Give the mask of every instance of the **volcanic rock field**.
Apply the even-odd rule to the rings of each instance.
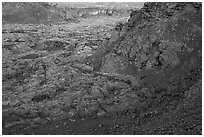
[[[117,3],[110,7],[101,6],[83,7],[72,8],[68,7],[62,9],[55,4],[43,3],[3,3],[2,12],[2,127],[2,134],[9,135],[106,135],[202,135],[202,3],[166,3],[153,3],[145,3],[139,8],[128,7],[128,3],[122,3],[123,8],[119,7]]]

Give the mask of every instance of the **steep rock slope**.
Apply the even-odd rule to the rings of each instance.
[[[148,3],[139,11],[132,12],[129,20],[127,23],[116,28],[108,45],[102,47],[98,50],[104,52],[96,52],[92,59],[92,63],[95,64],[104,56],[101,71],[131,75],[142,78],[146,82],[155,86],[163,86],[167,84],[172,76],[180,73],[201,64],[202,34],[202,8],[200,3]]]

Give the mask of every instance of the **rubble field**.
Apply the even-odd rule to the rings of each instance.
[[[104,16],[80,19],[80,22],[64,22],[45,24],[2,24],[2,134],[79,134],[108,134],[119,135],[126,134],[131,135],[136,134],[140,135],[149,134],[185,134],[189,135],[202,134],[202,3],[145,3],[143,7],[139,10],[132,11],[129,17],[111,16]]]

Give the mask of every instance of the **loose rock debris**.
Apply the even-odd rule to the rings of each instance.
[[[77,23],[41,25],[33,24],[3,24],[2,29],[2,116],[3,134],[202,134],[202,99],[201,95],[202,59],[202,35],[201,31],[202,27],[202,3],[146,3],[140,10],[132,11],[129,19],[125,18],[113,17],[88,18]]]

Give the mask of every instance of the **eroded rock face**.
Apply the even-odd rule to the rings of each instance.
[[[166,82],[176,73],[182,72],[195,66],[201,64],[201,60],[202,56],[201,52],[202,48],[202,7],[201,3],[146,3],[143,8],[139,11],[135,11],[131,13],[129,21],[123,25],[120,33],[123,33],[115,41],[119,44],[111,45],[112,49],[110,53],[106,54],[100,71],[107,71],[114,72],[131,75],[138,77],[138,76],[142,77],[144,81],[148,82],[149,81],[154,84],[159,85],[164,85],[163,81]],[[116,56],[112,56],[113,52]],[[125,62],[121,60],[126,60]],[[119,57],[120,63],[118,60]]]

